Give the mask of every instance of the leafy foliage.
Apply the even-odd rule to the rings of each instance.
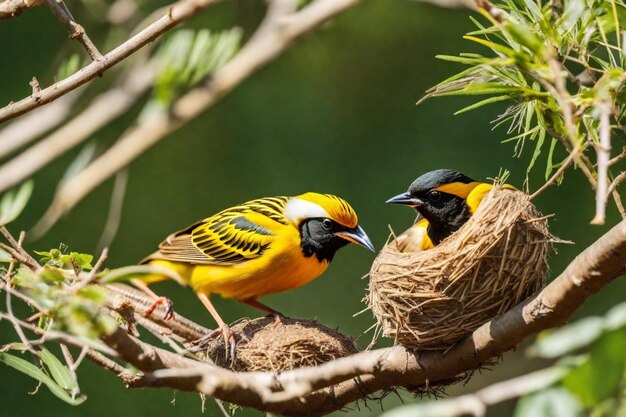
[[[525,0],[505,0],[501,6],[506,16],[503,22],[498,22],[485,12],[486,24],[472,18],[477,29],[463,38],[489,50],[488,54],[462,53],[458,56],[438,55],[440,59],[465,65],[469,67],[431,88],[420,102],[431,97],[454,96],[490,96],[459,110],[458,114],[498,102],[506,102],[509,107],[495,119],[495,127],[508,123],[507,140],[515,143],[515,156],[521,156],[528,144],[534,143],[529,157],[528,172],[534,167],[540,155],[547,151],[545,171],[546,180],[565,160],[555,162],[555,150],[558,143],[568,152],[577,149],[587,153],[599,144],[599,117],[602,110],[608,108],[611,114],[614,136],[624,131],[625,92],[624,88],[626,56],[619,29],[626,23],[626,4],[621,0],[571,0],[548,2]],[[575,159],[578,165],[585,164],[592,173],[595,167],[587,155]],[[623,146],[625,140],[621,136],[613,140]]]
[[[174,32],[160,47],[153,60],[157,70],[153,101],[166,108],[180,92],[196,84],[213,72],[222,67],[238,50],[242,34],[238,27],[215,34],[207,29],[196,31],[185,29]]]
[[[75,385],[75,381],[66,379],[69,371],[57,358],[48,351],[44,349],[41,355],[42,360],[46,363],[48,372],[51,372],[54,377],[52,378],[41,368],[17,356],[4,352],[0,352],[0,362],[17,370],[33,378],[48,387],[53,394],[67,403],[73,405],[79,405],[86,400],[86,396],[82,395],[77,396],[72,394],[77,385]],[[46,354],[42,354],[45,350]]]
[[[97,338],[104,333],[109,333],[115,329],[116,323],[112,318],[102,313],[102,307],[107,299],[103,287],[92,285],[80,285],[86,277],[86,272],[92,269],[93,255],[70,251],[66,245],[61,247],[35,253],[40,254],[43,267],[32,269],[22,265],[14,273],[12,267],[1,272],[4,277],[2,284],[10,286],[25,296],[41,310],[37,327],[43,331],[61,331],[78,338],[84,344],[99,349],[104,345]],[[71,405],[80,405],[87,397],[81,394],[75,372],[71,367],[42,345],[44,338],[37,342],[24,340],[21,336],[22,342],[5,345],[0,349],[0,362],[17,370],[33,378],[50,389],[54,395]],[[20,356],[29,356],[40,362],[39,367]]]

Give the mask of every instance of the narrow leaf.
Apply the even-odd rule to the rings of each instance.
[[[73,398],[60,386],[51,378],[47,375],[38,367],[23,359],[5,352],[0,352],[0,362],[25,374],[46,385],[53,394],[70,405],[80,405],[86,400],[86,396],[82,395],[77,398]]]
[[[47,367],[53,379],[63,388],[71,392],[78,389],[78,384],[74,376],[66,366],[53,354],[48,349],[43,349],[40,353],[40,357]]]
[[[22,212],[31,196],[33,188],[33,181],[29,180],[21,184],[17,190],[12,190],[6,193],[5,194],[0,202],[0,225],[5,225],[16,219]]]
[[[485,105],[494,103],[511,99],[512,97],[508,95],[497,96],[488,98],[468,106],[459,110],[454,113],[454,115],[458,115],[481,107]]]

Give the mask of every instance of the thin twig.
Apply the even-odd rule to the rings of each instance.
[[[611,166],[619,162],[625,158],[626,158],[626,148],[624,148],[620,154],[614,157],[609,160],[608,165]]]
[[[18,116],[59,98],[83,84],[101,75],[108,69],[114,66],[141,48],[154,40],[181,22],[199,13],[210,5],[220,0],[181,0],[169,8],[167,12],[156,21],[105,55],[98,61],[94,61],[72,75],[42,90],[38,101],[29,96],[17,102],[12,103],[0,109],[0,123]]]
[[[101,254],[98,260],[92,269],[83,280],[79,281],[73,288],[74,292],[78,292],[79,290],[92,283],[95,279],[102,266],[108,255],[108,248],[105,247],[101,252]]]
[[[100,61],[104,58],[97,48],[91,40],[82,26],[76,22],[63,0],[47,0],[47,4],[53,13],[63,25],[68,32],[71,39],[77,39],[83,46],[93,61]]]
[[[616,177],[615,178],[608,187],[607,192],[607,197],[609,196],[608,195],[613,193],[617,188],[626,178],[626,171],[623,171]]]
[[[533,193],[530,197],[531,200],[535,198],[544,191],[551,186],[556,183],[563,173],[565,172],[578,156],[580,149],[577,145],[570,153],[568,157],[554,174],[550,178],[546,183]]]
[[[40,269],[40,266],[34,258],[26,251],[22,247],[21,242],[16,241],[6,227],[2,225],[0,228],[0,232],[7,240],[12,247],[8,247],[0,242],[0,245],[19,261],[36,269]],[[24,239],[21,235],[19,239]]]

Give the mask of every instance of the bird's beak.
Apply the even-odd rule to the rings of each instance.
[[[386,203],[389,203],[405,205],[413,207],[420,207],[423,203],[421,200],[413,196],[410,193],[406,192],[393,197],[386,201]]]
[[[375,249],[371,241],[363,229],[359,225],[357,227],[351,230],[337,232],[336,235],[350,242],[366,248],[374,252]]]

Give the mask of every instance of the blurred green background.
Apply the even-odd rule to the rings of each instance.
[[[497,176],[501,167],[511,170],[510,183],[522,187],[533,144],[528,145],[520,159],[513,158],[513,144],[499,144],[506,136],[506,128],[493,129],[490,123],[505,107],[491,106],[456,117],[452,113],[470,102],[460,98],[438,99],[414,106],[426,89],[460,69],[457,65],[435,60],[436,53],[455,54],[475,49],[460,37],[473,28],[466,11],[447,10],[411,1],[370,0],[346,13],[296,44],[289,52],[251,78],[213,108],[153,148],[132,165],[120,229],[112,245],[107,265],[113,267],[131,264],[149,253],[171,232],[231,205],[261,196],[300,194],[306,191],[332,192],[349,200],[376,246],[380,248],[389,234],[388,223],[398,232],[410,224],[415,216],[409,209],[383,204],[387,198],[405,190],[414,177],[434,168],[455,168],[479,180]],[[153,389],[128,390],[112,375],[88,363],[80,368],[79,381],[89,400],[76,409],[61,402],[44,388],[30,396],[37,383],[10,369],[0,366],[0,416],[142,416],[201,415],[201,401],[198,395]],[[313,318],[357,338],[362,348],[370,342],[372,333],[364,333],[374,322],[369,311],[353,317],[362,308],[367,281],[363,279],[375,255],[354,246],[343,249],[323,277],[302,288],[265,298],[266,303],[292,317]],[[37,8],[15,19],[0,22],[0,80],[0,104],[27,96],[32,75],[48,85],[60,58],[79,50],[46,8]],[[575,241],[575,245],[560,245],[550,264],[555,277],[575,255],[609,228],[588,225],[594,208],[593,193],[580,173],[572,172],[560,187],[550,189],[535,201],[543,213],[556,213],[551,231],[559,237]],[[64,243],[81,252],[94,252],[105,222],[112,185],[111,180],[90,195],[43,238],[27,246],[41,251]],[[263,3],[248,0],[219,5],[201,14],[185,27],[227,28],[236,23],[248,37],[263,16]],[[46,208],[67,165],[77,155],[78,149],[35,175],[35,193],[30,205],[11,230],[30,229]],[[546,365],[524,357],[524,348],[508,353],[494,371],[477,374],[468,385],[450,387],[449,394],[468,391]],[[215,324],[190,291],[170,282],[157,285],[156,291],[172,298],[177,311],[211,328]],[[601,290],[576,315],[600,314],[624,298],[626,283],[623,279]],[[85,10],[90,2],[69,4],[97,43],[103,44],[107,26]],[[93,137],[102,148],[113,142],[134,119],[140,106]],[[227,321],[260,314],[246,306],[215,297],[216,306]],[[375,416],[382,410],[377,402],[369,401],[338,415]],[[544,154],[530,178],[531,190],[542,184]],[[489,416],[510,416],[511,403],[492,408]],[[386,410],[401,402],[393,394],[382,401]],[[219,415],[213,401],[208,398],[206,415]],[[0,340],[14,335],[8,326],[1,326]],[[236,416],[258,416],[261,412],[239,409]],[[619,218],[611,206],[607,224],[615,224]],[[107,74],[94,82],[106,88],[111,79]],[[150,11],[158,5],[151,2],[140,5]],[[403,394],[404,401],[412,401],[412,395]]]

